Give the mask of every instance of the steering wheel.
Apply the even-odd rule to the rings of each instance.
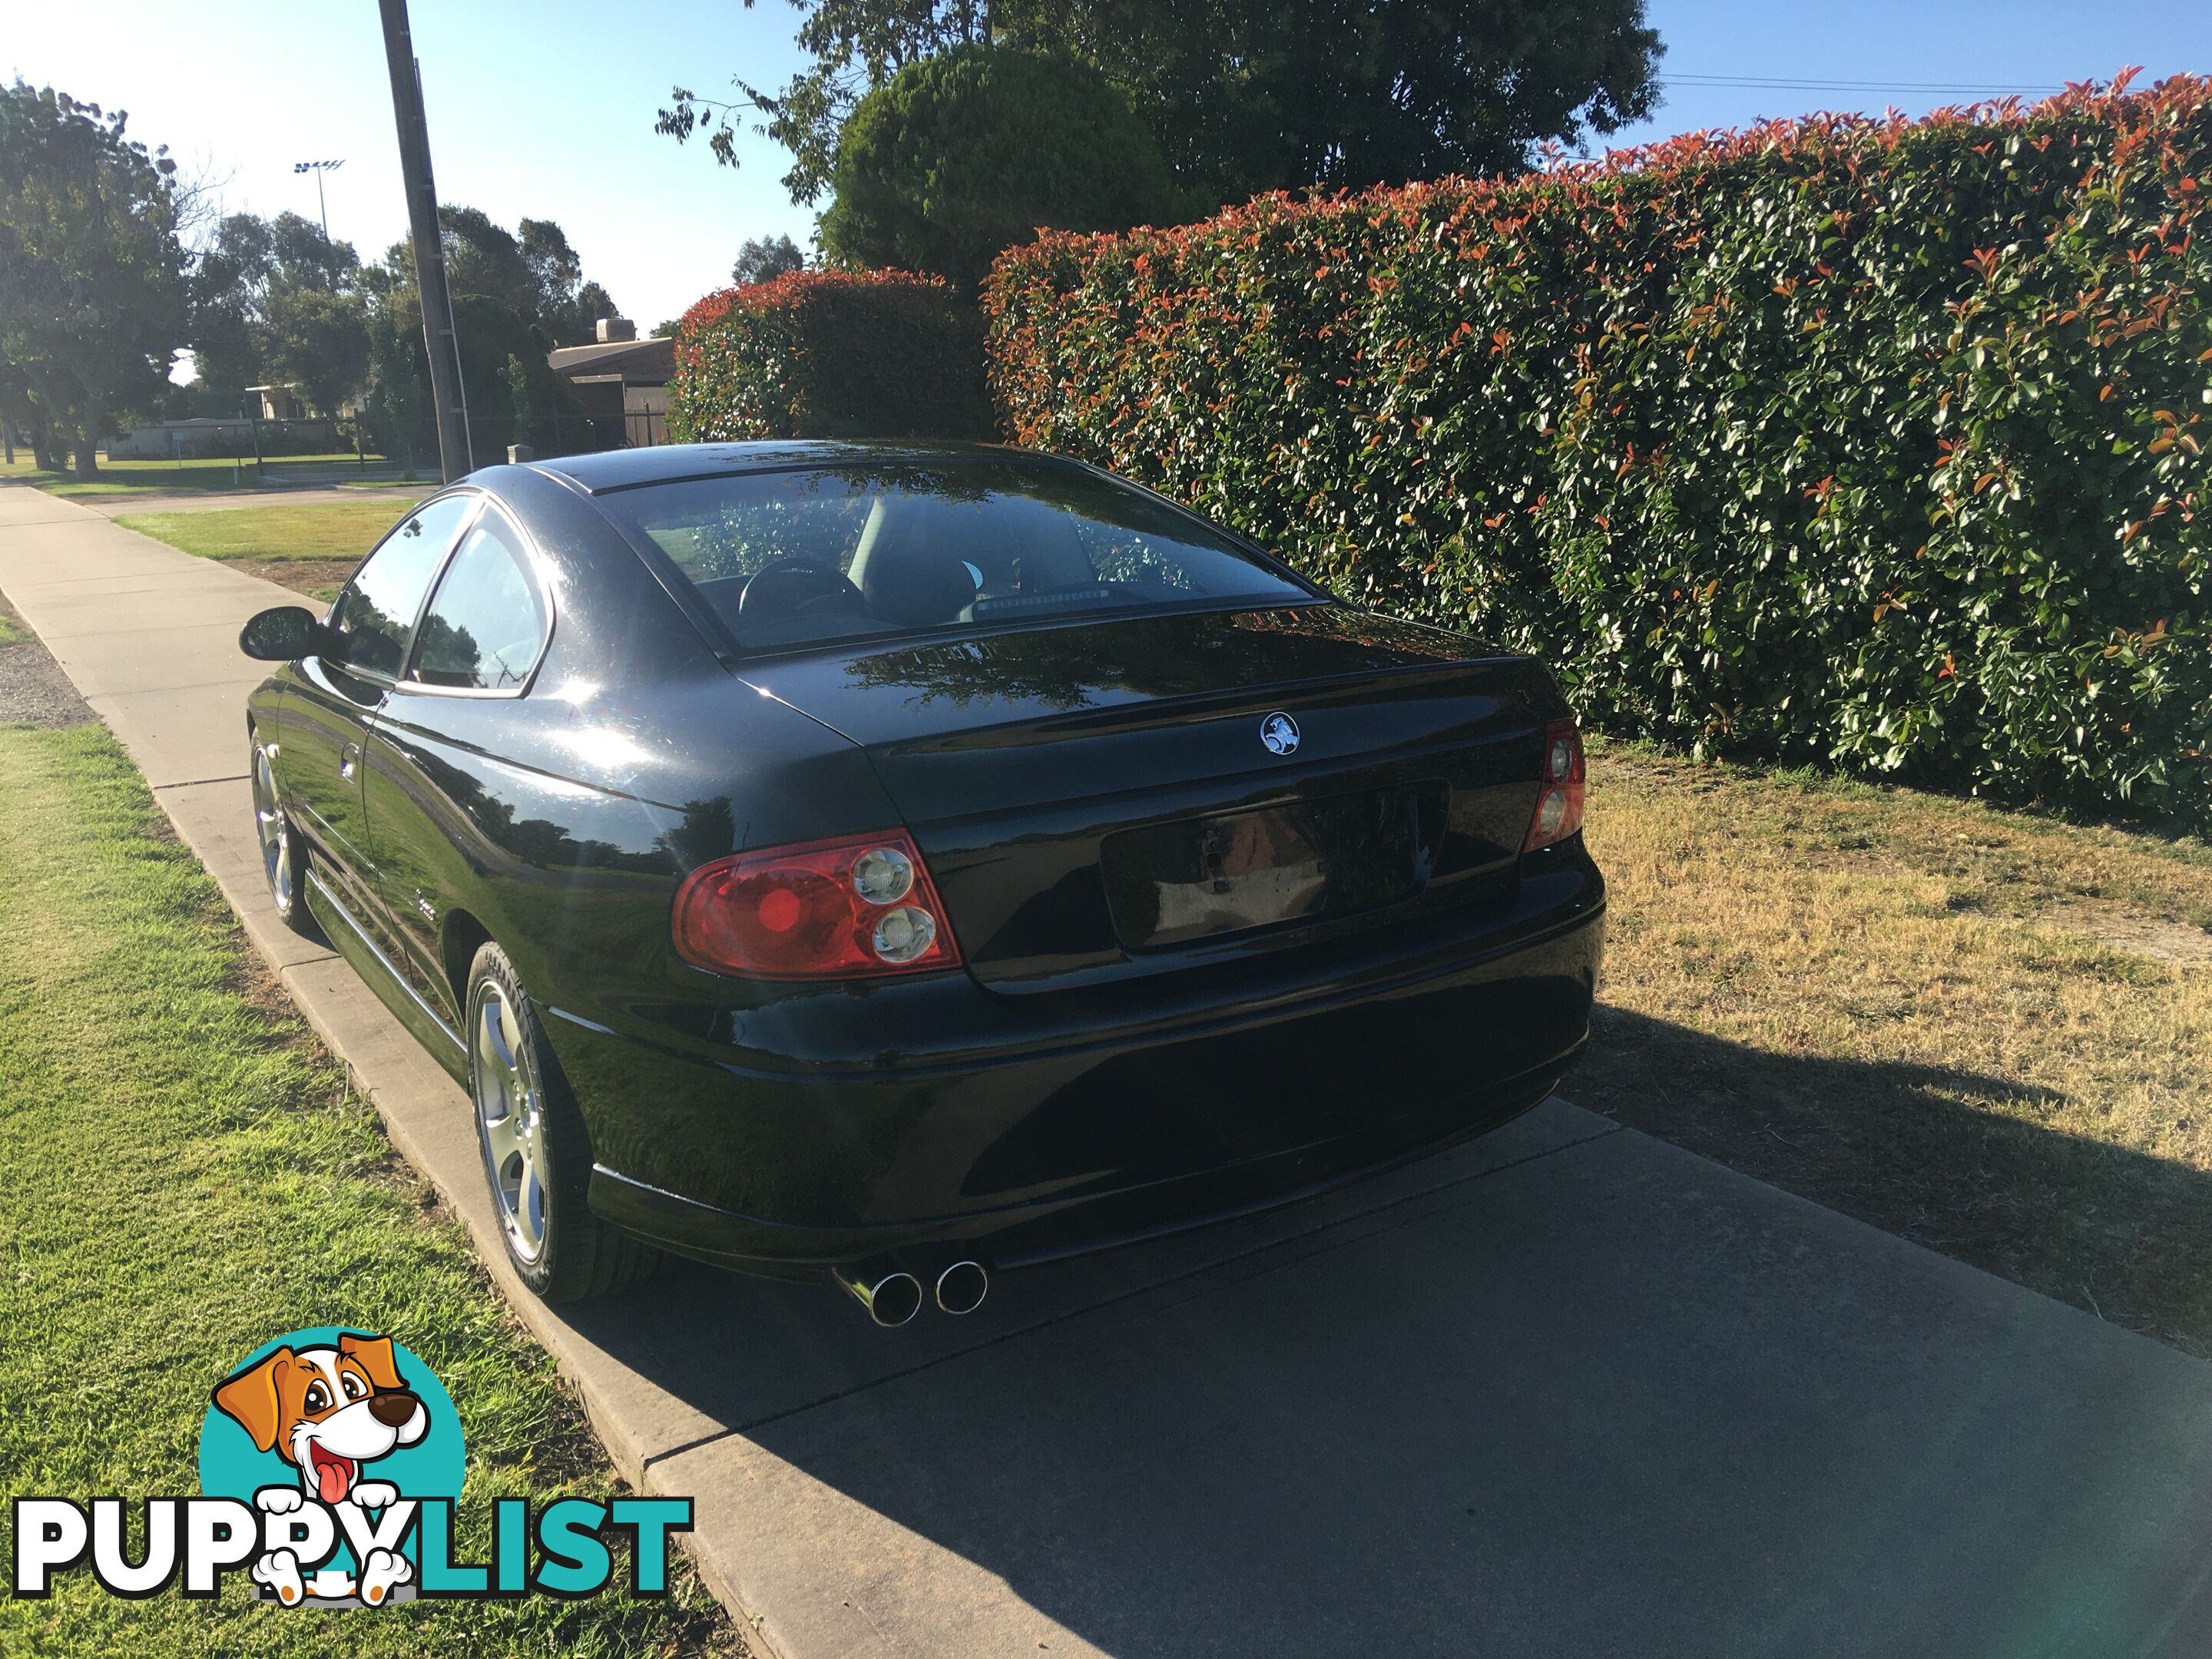
[[[832,609],[862,609],[866,602],[860,590],[839,570],[803,556],[783,556],[770,560],[752,574],[739,593],[738,614],[767,612],[782,616],[802,616]]]

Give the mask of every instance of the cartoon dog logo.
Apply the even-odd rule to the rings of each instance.
[[[212,1402],[247,1431],[259,1452],[277,1451],[299,1470],[299,1485],[263,1486],[253,1494],[256,1506],[274,1516],[296,1510],[310,1498],[333,1510],[343,1504],[374,1511],[392,1505],[401,1495],[392,1483],[363,1478],[364,1466],[422,1439],[430,1424],[423,1402],[400,1379],[390,1340],[340,1333],[334,1346],[281,1346],[216,1387]],[[375,1548],[359,1565],[359,1576],[329,1567],[304,1578],[294,1552],[271,1549],[254,1563],[251,1575],[289,1606],[307,1597],[326,1601],[355,1597],[373,1607],[382,1603],[413,1574],[410,1561],[393,1549]]]

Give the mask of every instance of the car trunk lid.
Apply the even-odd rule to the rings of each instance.
[[[827,724],[865,748],[927,860],[973,975],[1010,994],[1158,973],[1233,954],[1285,949],[1423,908],[1509,895],[1537,787],[1544,720],[1558,714],[1557,694],[1541,665],[1463,638],[1332,605],[1119,618],[749,664],[745,679]]]

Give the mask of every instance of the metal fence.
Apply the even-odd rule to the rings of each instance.
[[[309,483],[435,475],[440,463],[434,434],[414,444],[393,443],[390,455],[365,446],[364,422],[354,420],[251,420],[241,418],[168,422],[132,428],[102,445],[108,459],[185,467],[230,462],[242,482]],[[668,443],[665,416],[657,411],[634,410],[602,417],[562,413],[523,416],[471,413],[466,425],[470,467],[503,463],[510,446],[522,445],[541,458]]]
[[[359,459],[362,453],[351,425],[325,419],[265,420],[240,417],[178,421],[136,427],[106,441],[101,447],[110,460],[173,461],[179,463],[216,461],[260,461],[273,457],[307,456],[341,457],[349,450]]]
[[[595,417],[567,414],[524,416],[483,415],[471,411],[465,426],[471,465],[480,467],[504,461],[509,446],[525,445],[538,458],[589,453],[631,447],[624,422],[620,417]]]

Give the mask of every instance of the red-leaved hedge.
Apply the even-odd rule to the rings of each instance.
[[[981,437],[991,435],[993,422],[981,371],[981,320],[975,307],[936,278],[890,270],[854,273],[804,270],[709,295],[690,308],[679,323],[668,409],[671,434],[678,441],[797,438]]]
[[[2212,185],[2212,82],[2182,77],[2142,94],[2081,88],[2031,108],[1990,105],[1915,121],[1826,118],[1698,137],[1503,182],[1456,180],[1309,202],[1270,196],[1194,227],[1103,237],[1055,234],[1001,256],[986,295],[994,390],[1019,441],[1091,458],[1236,524],[1353,600],[1476,631],[1552,658],[1584,713],[1607,726],[1747,757],[1838,763],[2021,799],[2212,823],[2212,630],[2207,630],[2206,436],[2212,435],[2212,236],[2203,208]]]

